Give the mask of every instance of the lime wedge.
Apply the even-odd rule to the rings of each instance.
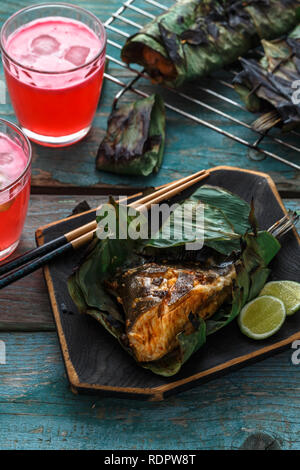
[[[238,320],[239,325],[242,332],[249,337],[257,340],[264,339],[269,337],[278,331],[284,322],[286,315],[284,303],[278,298],[270,296],[261,296],[253,300],[244,306],[240,313]]]
[[[260,296],[267,295],[275,297],[279,299],[284,303],[287,315],[291,315],[300,309],[300,283],[292,281],[273,281],[267,283],[259,294]]]

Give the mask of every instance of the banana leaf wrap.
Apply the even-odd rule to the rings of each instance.
[[[105,138],[101,143],[97,154],[96,163],[97,169],[121,174],[138,175],[146,176],[159,170],[162,162],[165,142],[165,107],[162,99],[158,94],[153,94],[147,98],[138,100],[128,104],[123,105],[118,108],[113,110],[108,120],[107,131]]]
[[[268,265],[280,248],[280,244],[272,235],[265,231],[257,231],[257,225],[253,211],[248,204],[237,196],[221,188],[205,185],[200,188],[188,199],[182,202],[183,209],[186,204],[204,204],[204,248],[194,254],[197,255],[206,249],[212,249],[219,253],[223,262],[233,262],[237,273],[232,289],[232,301],[224,304],[207,322],[190,313],[189,320],[192,326],[188,334],[184,331],[177,335],[178,347],[158,360],[150,362],[136,362],[141,366],[163,376],[171,376],[177,373],[185,362],[205,343],[207,336],[215,332],[236,318],[245,303],[257,296],[265,283],[270,272]],[[109,239],[99,240],[95,238],[84,261],[68,281],[69,292],[80,312],[92,316],[111,334],[117,339],[122,347],[135,359],[126,337],[125,318],[122,309],[105,287],[105,280],[112,278],[118,271],[143,264],[150,252],[158,260],[173,252],[178,261],[178,252],[186,242],[195,242],[197,236],[183,237],[174,229],[173,238],[164,239],[164,225],[162,225],[153,239]],[[117,213],[117,222],[116,233],[123,227],[129,227],[136,217],[141,221],[139,214],[129,217],[123,207],[110,200]],[[174,210],[173,220],[169,220],[171,227],[176,226],[176,219],[180,214]],[[201,226],[195,226],[195,234],[200,230]]]
[[[235,89],[251,112],[256,112],[266,110],[267,112],[253,123],[253,129],[263,133],[275,125],[279,125],[285,130],[289,130],[300,125],[300,23],[287,38],[271,41],[261,40],[265,55],[259,62],[254,59],[240,59],[243,70],[234,80]],[[298,87],[298,91],[294,87]]]
[[[135,63],[142,65],[155,83],[162,83],[172,87],[178,87],[186,81],[202,77],[235,61],[249,50],[259,44],[259,39],[273,39],[290,31],[296,24],[296,7],[300,5],[298,0],[179,0],[166,12],[156,18],[127,40],[121,52],[122,60],[126,63]]]

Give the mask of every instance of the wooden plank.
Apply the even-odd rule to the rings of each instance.
[[[220,165],[238,166],[269,173],[278,185],[278,189],[294,195],[299,192],[300,173],[285,165],[270,158],[260,161],[251,161],[249,149],[215,132],[197,124],[173,112],[167,112],[167,141],[164,162],[158,175],[145,178],[121,176],[103,172],[98,172],[95,168],[95,158],[99,144],[105,133],[107,118],[110,112],[113,98],[120,87],[107,81],[96,114],[92,131],[86,139],[70,148],[58,149],[44,148],[34,144],[33,175],[33,187],[35,191],[50,192],[57,191],[70,193],[74,189],[79,192],[91,192],[111,186],[115,187],[126,186],[142,187],[163,184],[169,180],[202,168]],[[198,112],[198,117],[254,143],[255,137],[252,132],[202,107]],[[248,123],[253,122],[253,115],[202,91],[198,90],[195,94],[199,99],[237,119],[244,120]],[[89,9],[104,21],[121,5],[121,0],[113,0],[105,2],[78,0],[77,4]],[[196,113],[196,107],[152,85],[147,80],[142,87],[148,94],[157,90],[174,105],[183,107],[187,111]],[[30,0],[18,0],[12,3],[2,3],[0,7],[0,22],[18,9],[29,4]],[[108,72],[126,82],[130,80],[130,74],[111,62]],[[7,104],[0,104],[1,115],[10,120],[15,121],[14,113],[7,94]],[[227,98],[237,100],[235,93],[229,88],[224,90],[216,85],[214,91],[225,93]],[[141,16],[132,10],[127,10],[126,17],[140,23]],[[283,156],[296,162],[297,157],[294,151],[286,149]],[[116,26],[130,33],[135,31],[129,26],[117,21]],[[109,46],[108,53],[119,59],[119,50]],[[115,33],[109,32],[109,37],[120,43],[122,37]],[[279,149],[277,144],[268,144],[268,150],[276,153]],[[205,88],[211,85],[211,81],[205,79],[202,83]],[[130,91],[123,100],[133,100]],[[155,15],[160,11],[148,5]],[[3,80],[3,72],[1,68],[0,79]],[[144,0],[139,0],[140,4],[145,4]]]
[[[1,291],[0,296],[0,329],[18,329],[35,330],[54,329],[52,316],[42,270],[40,270]],[[21,254],[35,247],[35,231],[37,227],[68,216],[72,213],[73,208],[82,200],[86,200],[92,207],[96,207],[101,198],[74,196],[42,196],[32,195],[27,218],[21,241],[16,254]]]
[[[68,389],[57,340],[55,333],[0,333],[0,340],[6,343],[6,365],[0,364],[0,449],[157,449],[229,449],[240,446],[249,434],[260,431],[265,432],[278,439],[284,449],[299,449],[300,441],[299,431],[300,399],[296,392],[299,388],[299,371],[291,363],[291,350],[169,399],[164,402],[143,402],[73,395]]]

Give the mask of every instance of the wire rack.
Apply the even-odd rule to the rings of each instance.
[[[300,133],[296,131],[291,131],[287,134],[282,134],[277,128],[266,134],[261,134],[251,129],[251,122],[256,118],[253,114],[248,112],[239,100],[233,89],[232,82],[234,75],[238,72],[237,65],[216,74],[208,80],[202,80],[186,92],[163,87],[168,92],[165,107],[189,119],[247,147],[249,159],[260,160],[270,157],[291,167],[300,170],[299,160],[300,154],[299,142]],[[125,92],[129,90],[143,97],[150,96],[144,90],[142,84],[146,76],[141,67],[132,65],[128,66],[120,60],[120,52],[127,38],[138,31],[144,25],[169,8],[175,0],[164,0],[164,5],[154,0],[127,0],[122,5],[104,24],[108,34],[108,42],[107,59],[116,67],[121,68],[117,76],[105,72],[105,77],[121,88],[115,96],[114,103],[118,101]],[[129,78],[126,82],[117,77],[125,76],[124,71],[130,72]]]

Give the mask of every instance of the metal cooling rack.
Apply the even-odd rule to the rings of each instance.
[[[300,165],[287,159],[287,153],[293,160],[300,157],[300,149],[297,144],[300,140],[300,133],[296,131],[291,131],[287,134],[282,134],[274,129],[275,135],[257,133],[251,127],[251,122],[256,118],[253,114],[248,112],[244,106],[239,102],[236,94],[232,92],[231,79],[238,71],[233,69],[224,71],[225,79],[219,75],[213,79],[210,78],[208,86],[203,81],[195,87],[201,95],[201,99],[191,91],[187,93],[167,88],[169,95],[165,107],[189,119],[249,148],[248,157],[254,160],[261,160],[266,157],[270,157],[300,171]],[[150,95],[141,89],[141,82],[146,76],[139,66],[127,65],[120,60],[120,52],[127,38],[138,31],[144,25],[166,10],[173,4],[175,0],[165,0],[166,6],[154,0],[127,0],[104,24],[108,34],[108,49],[107,59],[120,69],[124,76],[124,69],[131,73],[127,83],[106,72],[105,77],[120,87],[120,91],[116,94],[114,104],[128,89],[144,98]],[[183,105],[179,106],[172,105],[172,93],[176,94]],[[244,111],[245,118],[242,120],[235,117],[235,111]],[[235,135],[224,128],[230,123],[234,123]],[[276,144],[276,154],[268,149],[269,144]],[[212,123],[217,117],[221,121],[222,127]],[[200,118],[203,113],[208,119]],[[187,111],[192,107],[193,113]],[[247,139],[242,135],[246,133]]]

